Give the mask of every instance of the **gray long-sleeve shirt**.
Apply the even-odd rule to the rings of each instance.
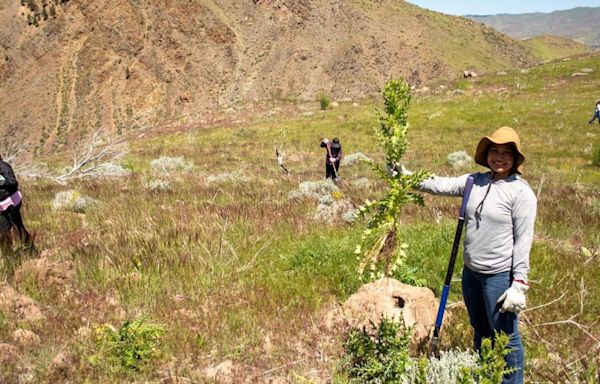
[[[494,274],[512,270],[514,279],[527,282],[529,267],[529,257],[533,236],[537,205],[537,199],[528,183],[516,174],[505,179],[491,180],[491,173],[474,173],[474,183],[466,209],[465,219],[466,233],[464,244],[464,264],[473,271],[486,274]],[[419,190],[437,195],[463,196],[466,180],[469,174],[458,177],[432,177],[422,183]]]

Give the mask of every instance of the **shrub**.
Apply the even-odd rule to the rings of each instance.
[[[157,179],[153,179],[155,180],[151,180],[144,184],[144,187],[148,190],[154,192],[168,192],[172,191],[172,187],[169,181]]]
[[[465,368],[469,369],[477,366],[478,355],[471,351],[450,350],[441,352],[439,358],[433,357],[429,359],[425,358],[419,359],[417,364],[411,365],[407,372],[407,376],[405,382],[411,383],[428,384],[455,384]]]
[[[325,94],[320,94],[318,98],[318,102],[319,100],[321,110],[325,110],[328,109],[331,103],[330,97]]]
[[[500,384],[504,374],[509,373],[504,358],[510,352],[507,348],[509,337],[505,334],[497,335],[493,344],[491,339],[483,339],[481,354],[470,351],[453,350],[442,352],[439,358],[410,358],[408,351],[410,332],[403,324],[384,318],[377,327],[372,322],[370,327],[352,328],[344,345],[344,367],[350,378],[350,382],[365,383],[440,384]]]
[[[494,342],[490,339],[483,339],[478,364],[470,367],[463,367],[461,374],[458,379],[458,383],[463,384],[501,384],[503,376],[513,371],[506,368],[506,363],[504,358],[511,350],[507,348],[509,341],[509,336],[503,333],[496,335]]]
[[[152,160],[150,164],[152,169],[166,174],[173,172],[180,171],[187,171],[193,169],[193,163],[187,162],[183,156],[179,157],[171,157],[161,156],[160,158]]]
[[[125,321],[118,329],[106,324],[101,326],[96,329],[96,344],[99,349],[98,353],[90,357],[90,362],[96,366],[105,364],[110,367],[116,368],[125,371],[136,371],[141,369],[146,364],[158,356],[158,350],[160,338],[165,332],[164,326],[148,323],[145,319],[141,318],[134,321]]]
[[[70,210],[79,213],[84,213],[90,209],[98,206],[99,202],[92,198],[82,195],[78,192],[74,190],[70,190],[57,193],[52,203],[52,208],[55,210]]]
[[[122,165],[110,162],[99,164],[96,170],[95,174],[100,177],[109,177],[113,178],[118,177],[126,177],[131,175],[131,171],[125,169]]]
[[[341,165],[345,166],[349,166],[361,163],[362,162],[370,162],[373,160],[361,152],[356,153],[344,156],[342,160]]]
[[[320,180],[322,181],[310,182],[310,181],[299,183],[299,189],[291,191],[287,194],[289,199],[294,199],[311,198],[317,200],[326,195],[330,195],[334,192],[339,191],[339,189],[331,179]]]
[[[378,326],[372,323],[370,328],[352,329],[349,334],[344,346],[347,361],[346,367],[350,377],[361,383],[371,383],[375,384],[398,383],[402,382],[402,378],[409,366],[410,362],[408,347],[410,336],[410,331],[401,325],[389,319],[383,318]]]
[[[366,189],[372,186],[372,181],[365,177],[361,177],[361,178],[349,181],[353,188],[363,189]]]
[[[463,168],[468,166],[472,163],[473,159],[463,150],[455,152],[448,155],[447,159],[447,163],[453,167],[454,169],[458,169]]]

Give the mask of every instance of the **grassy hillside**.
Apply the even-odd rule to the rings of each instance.
[[[12,310],[0,307],[1,382],[14,382],[25,374],[35,383],[78,382],[218,382],[205,369],[230,360],[236,382],[346,383],[345,376],[337,371],[343,335],[323,330],[323,316],[334,302],[343,301],[358,288],[357,261],[352,253],[365,223],[337,220],[331,225],[314,220],[317,200],[289,198],[302,182],[323,178],[323,151],[318,145],[320,137],[339,136],[346,156],[359,151],[380,161],[382,156],[373,135],[379,101],[347,104],[322,112],[316,103],[303,104],[304,112],[291,116],[274,112],[249,123],[176,133],[157,131],[130,143],[130,152],[124,163],[132,176],[70,182],[63,186],[41,179],[22,179],[20,183],[25,197],[24,217],[51,265],[44,274],[30,265],[11,274],[5,261],[2,271],[15,290],[34,299],[47,320],[22,320]],[[567,378],[585,380],[585,370],[598,369],[600,290],[598,259],[600,252],[600,166],[591,164],[593,156],[600,157],[600,125],[588,125],[600,84],[600,57],[592,56],[444,85],[415,95],[409,117],[411,147],[406,165],[445,175],[481,170],[475,165],[456,171],[446,164],[447,154],[464,149],[472,156],[479,138],[506,124],[520,131],[526,159],[524,175],[540,199],[532,261],[529,309],[521,316],[528,358],[527,375],[532,382],[566,382]],[[426,197],[426,208],[408,207],[402,216],[406,226],[401,236],[410,245],[408,262],[418,276],[439,295],[452,240],[458,203],[455,199]],[[155,359],[134,369],[119,369],[110,352],[124,347],[110,342],[110,328],[137,319],[164,327]],[[382,194],[382,186],[367,167],[356,165],[341,168],[342,185],[335,199],[348,199],[356,206]],[[471,337],[467,317],[461,306],[454,306],[444,329],[445,348],[470,346]],[[98,201],[98,205],[81,204],[81,208],[52,210],[56,194],[71,189]],[[163,156],[184,157],[188,165],[175,170],[152,168],[151,161]],[[13,333],[18,329],[33,331],[40,341],[19,346]],[[275,162],[274,145],[281,145],[290,175],[284,175]],[[48,159],[49,168],[58,168],[69,160]],[[587,76],[570,76],[583,68],[595,68]],[[461,301],[460,292],[453,287],[451,302]]]
[[[584,44],[568,39],[556,36],[544,35],[538,36],[523,41],[530,48],[532,52],[543,60],[553,60],[589,52],[590,48]]]

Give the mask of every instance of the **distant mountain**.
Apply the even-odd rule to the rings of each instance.
[[[464,16],[466,17],[485,24],[512,37],[520,39],[530,38],[541,35],[552,35],[564,37],[586,44],[596,49],[600,49],[600,7],[580,7],[569,10],[557,11],[549,13],[509,14],[487,15],[483,16],[473,15]]]

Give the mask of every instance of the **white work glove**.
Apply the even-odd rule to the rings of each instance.
[[[6,180],[1,174],[0,176],[0,186],[5,185],[6,181]]]
[[[337,159],[332,157],[332,158],[329,159],[331,163],[332,163],[336,162]]]
[[[401,175],[405,176],[409,176],[413,174],[414,172],[407,170],[403,164],[400,164],[400,171]]]
[[[525,294],[529,288],[528,285],[520,281],[514,280],[511,285],[500,297],[497,302],[499,303],[503,301],[500,311],[502,313],[509,311],[509,312],[518,313],[526,307],[526,298]]]
[[[324,138],[322,141],[322,143],[326,144],[330,141],[326,138]]]

